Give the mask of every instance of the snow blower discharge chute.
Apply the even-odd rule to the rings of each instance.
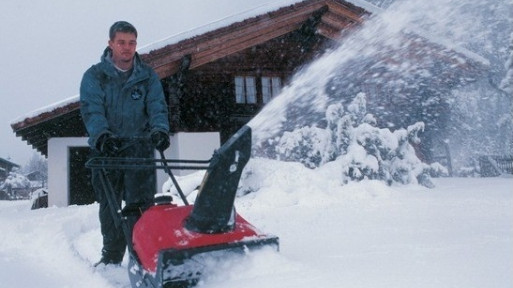
[[[244,126],[215,152],[211,159],[206,161],[186,160],[167,160],[161,152],[161,159],[121,158],[92,158],[86,163],[86,167],[101,170],[100,178],[117,225],[121,226],[126,237],[129,254],[128,273],[132,287],[142,288],[173,287],[191,287],[198,283],[208,265],[214,261],[221,261],[233,253],[243,253],[247,250],[268,246],[278,251],[279,247],[278,237],[260,232],[234,210],[234,202],[237,188],[243,168],[249,160],[251,151],[251,128]],[[163,169],[169,175],[185,205],[181,207],[171,203],[170,198],[156,198],[155,205],[146,210],[135,224],[131,233],[123,211],[116,202],[112,184],[108,180],[108,174],[110,169],[140,169],[143,168]],[[194,205],[189,205],[170,169],[183,169],[192,170],[207,169],[203,181],[199,188]]]

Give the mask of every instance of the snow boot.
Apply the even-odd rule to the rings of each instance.
[[[114,252],[103,250],[102,251],[102,257],[98,262],[94,264],[94,268],[102,264],[106,265],[105,266],[109,265],[113,265],[120,266],[123,259],[124,253]]]

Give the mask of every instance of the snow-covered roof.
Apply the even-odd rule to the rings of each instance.
[[[306,0],[281,0],[268,3],[262,5],[218,20],[181,33],[159,40],[143,46],[138,49],[139,54],[145,54],[155,50],[160,49],[168,45],[175,44],[179,42],[196,36],[201,35],[246,19],[258,16],[278,9],[287,6],[295,4],[300,2],[304,2]],[[384,7],[388,6],[393,0],[344,0],[373,14],[382,12]]]
[[[18,123],[28,118],[32,118],[42,114],[44,113],[48,113],[60,107],[64,107],[70,104],[71,104],[75,103],[79,101],[79,94],[72,96],[57,102],[48,105],[32,111],[16,118],[12,120],[11,121],[12,124]]]
[[[280,0],[278,1],[270,2],[254,8],[235,14],[226,17],[218,20],[175,35],[170,36],[165,38],[140,47],[138,49],[138,53],[145,54],[164,47],[168,45],[175,44],[181,41],[216,30],[220,28],[225,27],[237,22],[273,11],[283,7],[305,1],[303,0]]]
[[[20,167],[19,165],[8,160],[1,158],[0,159],[0,163],[6,164],[10,166],[16,167]]]

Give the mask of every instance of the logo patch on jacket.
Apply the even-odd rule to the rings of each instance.
[[[133,100],[137,100],[141,99],[142,95],[142,92],[139,87],[137,87],[133,89],[131,93],[131,96]]]

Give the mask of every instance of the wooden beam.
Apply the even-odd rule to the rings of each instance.
[[[243,41],[249,37],[250,39],[255,34],[264,34],[276,29],[286,26],[301,24],[315,12],[325,6],[325,4],[321,2],[314,3],[307,7],[303,7],[293,12],[289,12],[280,16],[274,17],[266,17],[259,20],[251,25],[246,25],[241,29],[226,34],[226,35],[217,37],[209,41],[199,43],[196,47],[196,51],[199,52],[233,41]]]
[[[317,29],[317,33],[327,38],[337,41],[341,40],[340,39],[341,34],[339,29],[336,28],[326,24],[323,22],[322,22],[318,24]]]
[[[292,22],[301,22],[307,20],[311,12],[303,12],[292,17],[288,15],[279,19],[268,19],[265,21],[261,21],[254,25],[249,25],[236,31],[228,33],[224,35],[219,35],[215,38],[202,42],[196,43],[184,49],[168,55],[152,63],[155,67],[179,60],[186,54],[191,54],[195,59],[194,54],[203,53],[215,47],[225,47],[238,42],[244,42],[249,38],[253,38],[255,34],[264,34],[268,31],[275,29],[280,29],[282,25],[286,25]]]
[[[171,75],[167,73],[176,71],[176,62],[187,54],[191,54],[193,61],[190,68],[195,67],[194,60],[202,58],[209,54],[216,53],[223,47],[235,46],[239,43],[247,42],[243,49],[259,44],[272,38],[258,36],[275,30],[281,32],[272,35],[281,35],[293,27],[300,24],[310,17],[313,12],[325,7],[325,1],[317,1],[305,7],[297,8],[295,12],[284,11],[282,15],[272,17],[267,15],[263,18],[257,18],[257,20],[240,23],[233,24],[235,31],[228,30],[221,34],[217,35],[213,33],[207,38],[201,36],[202,40],[191,41],[186,45],[179,43],[167,47],[172,52],[162,54],[158,53],[150,57],[148,62],[160,75],[165,77]],[[201,65],[211,62],[203,60]],[[240,48],[236,48],[231,51],[240,51]],[[172,49],[175,45],[181,49]],[[251,38],[255,41],[246,42]],[[218,59],[217,56],[210,59]],[[167,68],[161,66],[166,66],[172,64]]]
[[[209,51],[205,51],[202,53],[198,53],[194,54],[192,59],[191,68],[195,68],[214,61],[232,54],[254,46],[265,42],[293,31],[299,29],[301,24],[290,24],[292,25],[285,26],[278,29],[274,29],[263,34],[257,35],[253,35],[252,34],[253,38],[242,39],[216,47],[212,47]]]
[[[337,1],[327,1],[327,6],[328,4],[329,11],[333,13],[349,19],[358,23],[362,23],[363,21],[362,16],[364,15],[364,11],[362,8],[360,14],[349,7]]]
[[[175,60],[164,65],[158,67],[154,67],[154,69],[158,76],[162,79],[174,74],[179,70],[180,62],[180,58],[176,60]]]
[[[330,26],[339,31],[341,31],[352,25],[355,22],[348,19],[337,14],[330,12],[326,12],[321,18],[321,22],[329,26]]]
[[[35,138],[36,137],[32,138],[30,142],[28,141],[31,145],[35,147],[39,147],[47,145],[48,139],[49,138],[43,137],[39,137]]]
[[[175,44],[172,44],[167,47],[173,47],[170,49],[166,49],[166,47],[152,51],[147,54],[143,54],[142,56],[146,62],[151,63],[156,60],[160,59],[164,56],[169,56],[170,53],[177,52],[180,54],[185,54],[181,51],[202,50],[206,47],[212,46],[212,42],[215,46],[217,42],[223,42],[227,40],[226,37],[238,37],[240,36],[234,33],[245,33],[243,29],[253,29],[258,26],[269,26],[283,18],[291,17],[291,13],[290,10],[296,10],[296,12],[309,14],[326,5],[324,1],[319,0],[300,3],[279,9],[279,10],[262,15],[229,25],[207,33],[187,39],[181,41]]]

